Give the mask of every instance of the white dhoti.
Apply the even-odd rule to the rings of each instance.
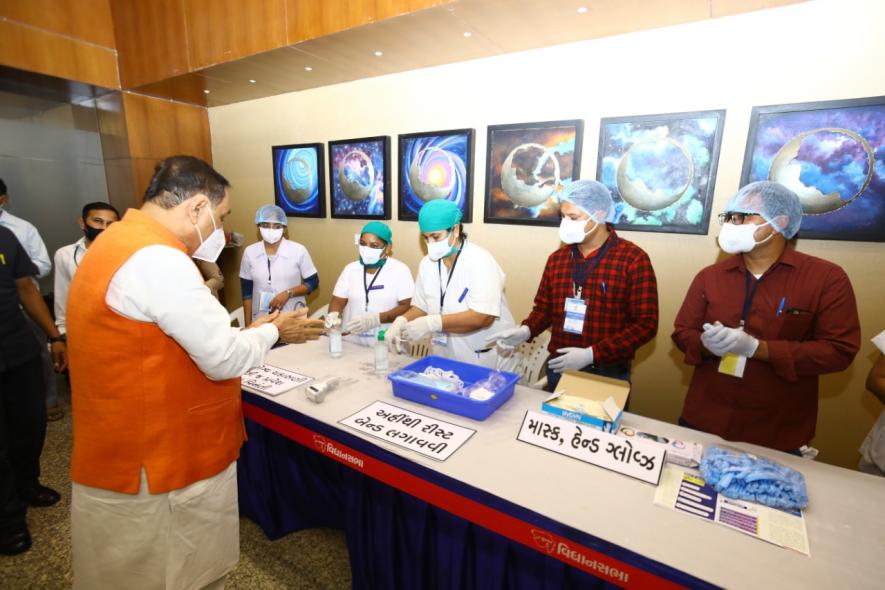
[[[239,558],[239,527],[236,464],[235,460],[221,473],[178,490],[160,494],[149,494],[144,470],[142,470],[140,490],[137,495],[114,492],[73,483],[71,512],[74,590],[88,590],[125,588],[129,590],[195,590],[207,587],[221,588],[225,574],[235,566]]]

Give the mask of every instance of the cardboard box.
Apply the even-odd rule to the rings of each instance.
[[[630,392],[630,382],[582,372],[569,369],[564,371],[555,391],[542,404],[543,411],[557,416],[589,425],[607,432],[616,432],[620,420]],[[605,419],[562,407],[560,399],[562,395],[585,399],[594,405],[600,404],[606,415]]]

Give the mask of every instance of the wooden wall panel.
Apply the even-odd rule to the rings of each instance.
[[[115,48],[115,40],[111,13],[110,0],[78,0],[74,2],[67,0],[3,0],[0,4],[0,16],[51,32],[69,36],[105,47]]]
[[[375,0],[376,10],[375,20],[382,20],[440,5],[451,3],[452,0]]]
[[[114,50],[87,43],[8,20],[0,20],[0,64],[19,69],[87,83],[108,88],[119,88],[116,57]]]
[[[125,88],[130,88],[189,72],[186,28],[182,0],[111,0],[111,4],[118,51],[121,84]]]
[[[286,42],[285,0],[184,0],[190,67],[194,70],[229,61],[284,46]]]
[[[449,3],[453,0],[287,0],[287,42],[292,44],[326,35],[430,7]]]
[[[157,160],[176,154],[184,154],[193,155],[211,162],[211,142],[208,119],[208,110],[202,107],[131,93],[123,93],[123,103],[128,135],[129,155],[133,158],[145,158]]]

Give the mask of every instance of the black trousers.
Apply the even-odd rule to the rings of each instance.
[[[25,524],[26,504],[19,498],[18,489],[37,482],[40,472],[40,457],[44,443],[46,430],[46,410],[41,356],[36,356],[23,364],[0,371],[0,532],[6,532],[20,528]]]

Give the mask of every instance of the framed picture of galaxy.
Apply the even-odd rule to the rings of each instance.
[[[759,180],[776,181],[790,188],[799,196],[804,213],[799,233],[800,238],[885,242],[885,96],[868,98],[759,107],[753,108],[741,179],[742,185]]]
[[[287,216],[296,217],[326,217],[325,200],[325,177],[323,143],[311,143],[309,144],[297,144],[272,147],[275,198],[276,204],[284,210]]]
[[[462,221],[469,224],[472,220],[472,198],[474,129],[454,130],[405,134],[398,137],[399,149],[398,220],[415,221],[418,217],[418,212],[423,204],[433,199],[446,199],[455,202],[462,211]]]
[[[487,139],[485,204],[484,221],[488,223],[521,224],[556,226],[560,224],[558,193],[566,186],[579,178],[583,125],[583,120],[556,121],[489,126]]]
[[[389,135],[365,138],[330,141],[328,145],[329,157],[329,177],[331,214],[332,218],[390,219],[390,180],[389,175],[390,141]]]
[[[706,235],[708,230],[725,113],[724,109],[711,111],[605,118],[601,119],[596,178],[610,189],[615,205],[616,215],[615,228],[625,230]]]

